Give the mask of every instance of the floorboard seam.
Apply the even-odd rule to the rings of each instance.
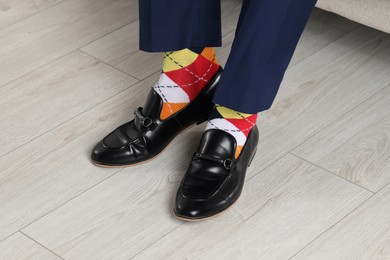
[[[293,153],[295,149],[302,145],[309,140],[319,134],[326,129],[332,126],[338,122],[336,121],[338,121],[352,112],[353,110],[367,102],[375,96],[386,89],[390,87],[390,85],[386,85],[379,90],[375,92],[371,95],[357,104],[353,107],[349,109],[344,113],[332,121],[321,129],[311,135],[310,135],[300,143],[288,151],[289,153]],[[297,156],[296,154],[293,155]]]
[[[327,229],[317,236],[303,247],[290,257],[287,259],[291,260],[292,259],[300,253],[304,251],[304,250],[318,239],[332,228],[345,219],[350,215],[357,210],[362,206],[368,201],[371,199],[378,193],[390,185],[390,184],[387,184],[379,190],[378,191],[377,193],[374,193],[361,203],[338,221],[333,224],[328,228]]]
[[[64,259],[64,258],[59,255],[39,242],[36,240],[32,238],[23,232],[21,230],[20,233],[36,243],[50,252],[61,259],[65,260]]]
[[[135,21],[133,21],[131,22],[119,27],[114,30],[103,35],[91,41],[86,44],[69,51],[62,55],[49,61],[42,65],[41,65],[34,69],[25,73],[14,79],[4,83],[1,86],[0,84],[0,89],[6,86],[31,73],[35,72],[40,69],[46,66],[51,63],[59,60],[63,58],[73,52],[78,51],[82,48],[96,41],[121,28],[133,22]],[[127,72],[126,75],[128,75]],[[65,1],[67,0],[63,0]]]
[[[123,168],[121,168],[111,174],[110,174],[105,178],[99,181],[91,186],[80,192],[76,195],[68,200],[44,214],[18,230],[21,232],[25,232],[23,231],[26,227],[27,228],[46,216],[50,214],[63,206],[69,203],[77,198],[81,195],[87,192],[95,187],[100,184],[112,177],[123,170]]]
[[[87,46],[88,45],[93,43],[107,36],[112,33],[121,29],[137,21],[138,20],[138,16],[137,18],[131,21],[126,23],[127,24],[122,25],[117,28],[116,28],[113,30],[104,34],[97,38],[92,40],[89,42],[83,45],[76,48],[78,50],[79,50]]]
[[[154,241],[149,245],[145,248],[141,250],[137,253],[129,258],[129,259],[133,259],[140,254],[148,249],[162,239],[168,235],[173,232],[177,229],[184,225],[187,222],[183,222],[183,223],[176,227],[172,229],[159,238]]]
[[[41,137],[58,128],[72,120],[78,117],[92,109],[101,104],[118,95],[122,93],[137,84],[141,82],[142,81],[137,81],[139,82],[135,82],[124,89],[113,95],[105,99],[100,102],[95,104],[89,108],[66,120],[50,129],[33,138],[25,143],[11,150],[0,156],[0,159],[8,155],[9,154],[14,152],[20,149],[26,145]],[[154,73],[153,75],[150,76],[154,76]]]
[[[314,163],[299,156],[291,152],[288,153],[308,163],[325,171],[343,180],[348,182],[353,185],[363,189],[373,194],[377,193],[376,192],[369,189],[365,187],[351,181],[341,176],[336,174],[325,168]]]
[[[62,0],[57,3],[46,7],[41,10],[40,10],[35,13],[34,13],[22,18],[21,20],[16,21],[16,22],[9,25],[1,29],[0,30],[1,31],[5,29],[15,25],[23,21],[39,14],[43,12],[60,4],[66,1],[67,0]]]
[[[81,49],[78,49],[78,51],[83,53],[83,54],[87,55],[92,58],[95,59],[104,64],[107,66],[111,67],[113,69],[118,70],[118,71],[123,73],[135,79],[139,82],[143,80],[124,71],[104,61],[85,51]],[[158,72],[159,71],[155,71],[150,74],[152,75]]]

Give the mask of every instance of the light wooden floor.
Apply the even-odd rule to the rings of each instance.
[[[219,217],[206,222],[188,223],[174,218],[171,210],[175,193],[204,127],[199,125],[180,135],[159,158],[147,164],[124,169],[104,169],[93,166],[89,161],[89,154],[93,144],[115,127],[131,119],[135,108],[143,104],[146,93],[159,77],[162,55],[139,52],[138,47],[138,8],[136,0],[0,0],[0,259],[267,259],[390,259],[390,35],[363,26],[320,10],[315,10],[305,30],[272,109],[260,114],[259,125],[261,136],[257,155],[248,172],[243,194],[233,208]],[[224,64],[229,52],[240,7],[240,0],[223,0],[223,48],[217,48],[219,60]]]

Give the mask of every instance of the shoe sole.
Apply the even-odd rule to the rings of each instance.
[[[184,216],[179,215],[178,216],[174,210],[173,211],[175,217],[181,220],[192,222],[197,222],[206,221],[217,217],[221,215],[227,211],[236,204],[236,202],[240,199],[241,195],[241,192],[240,194],[234,202],[228,207],[222,211],[214,215],[208,217],[200,218],[188,218]],[[252,161],[256,154],[257,150],[257,148],[256,148],[248,163],[248,165],[247,167],[249,168],[252,162]]]

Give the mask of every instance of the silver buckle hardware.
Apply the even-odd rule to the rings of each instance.
[[[229,170],[232,168],[233,164],[233,160],[228,158],[224,159],[220,159],[213,156],[204,154],[197,152],[195,152],[192,157],[192,160],[204,159],[215,162],[221,165],[226,169]]]

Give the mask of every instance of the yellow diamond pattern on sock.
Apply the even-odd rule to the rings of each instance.
[[[216,104],[216,108],[219,113],[225,118],[242,119],[244,116],[245,118],[251,116],[251,114],[239,113],[236,111],[223,106],[217,105]]]
[[[171,52],[165,52],[163,58],[163,72],[167,72],[183,68],[193,63],[197,58],[199,54],[196,53],[188,49],[184,49],[182,50]]]

